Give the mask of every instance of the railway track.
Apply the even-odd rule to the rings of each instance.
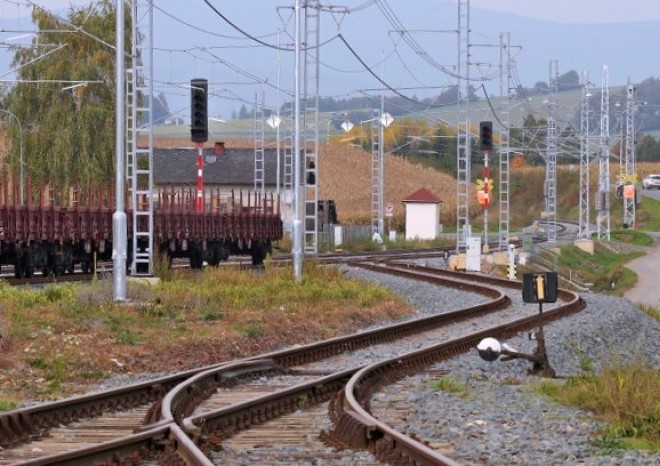
[[[422,351],[422,360],[447,357],[476,346],[475,340],[483,331],[493,335],[494,323],[486,318],[511,321],[513,317],[521,323],[496,331],[497,336],[538,324],[539,315],[520,315],[520,306],[511,306],[512,297],[519,295],[520,283],[501,280],[478,277],[416,266],[382,262],[359,265],[427,282],[437,286],[453,287],[476,295],[481,303],[458,310],[441,310],[437,315],[301,347],[284,350],[245,360],[221,364],[111,391],[6,413],[0,417],[0,464],[112,464],[118,458],[136,458],[134,465],[150,461],[161,464],[303,464],[306,458],[326,458],[334,464],[354,464],[356,452],[330,446],[371,448],[372,452],[359,452],[360,464],[376,464],[383,459],[380,447],[373,448],[365,432],[374,433],[371,420],[361,427],[353,418],[366,419],[359,405],[343,410],[344,401],[337,401],[337,393],[343,393],[341,400],[351,399],[342,389],[371,366],[392,364],[401,368],[401,361],[413,360],[414,356],[406,356],[397,363],[381,361],[379,345],[396,345],[402,356]],[[452,341],[460,321],[471,330],[460,341],[439,349],[420,349],[425,341]],[[581,301],[574,295],[564,294],[558,309],[579,310]],[[52,439],[67,440],[66,448],[56,451],[49,446]],[[424,370],[422,363],[404,363],[413,370]],[[476,322],[482,322],[483,330],[475,332]],[[352,386],[362,389],[364,382],[354,382]],[[517,290],[511,297],[504,291]],[[412,448],[429,448],[412,443]]]

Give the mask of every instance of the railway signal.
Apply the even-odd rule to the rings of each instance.
[[[197,165],[198,174],[197,181],[197,193],[196,212],[203,212],[204,208],[203,187],[203,143],[208,140],[208,83],[207,79],[197,78],[191,80],[191,140],[195,142],[198,150]]]
[[[533,363],[530,373],[550,377],[556,377],[555,371],[550,365],[546,350],[543,329],[543,323],[542,318],[539,322],[539,329],[534,338],[537,342],[537,348],[533,354],[527,354],[516,351],[492,337],[488,337],[481,340],[477,347],[480,357],[486,361],[492,362],[499,359],[500,355],[505,355],[509,359],[525,359]],[[557,272],[545,272],[543,273],[523,273],[523,302],[528,303],[539,303],[539,314],[542,314],[542,303],[547,302],[552,303],[556,302],[557,294]]]
[[[490,151],[493,149],[492,134],[492,121],[480,121],[480,133],[481,149],[484,151]]]
[[[197,78],[191,80],[191,138],[192,142],[202,143],[208,141],[208,81],[205,79]]]
[[[493,149],[492,136],[492,121],[480,121],[480,132],[481,148],[484,154],[484,170],[483,189],[479,191],[479,202],[484,208],[484,252],[487,252],[489,247],[488,236],[488,215],[490,183],[489,176],[489,168],[488,164],[489,152]]]
[[[527,273],[523,274],[523,301],[526,303],[539,303],[540,306],[543,303],[552,303],[556,302],[557,296],[558,281],[556,272],[544,272],[542,273]]]

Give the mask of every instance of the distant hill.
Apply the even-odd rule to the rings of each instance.
[[[320,182],[319,191],[319,199],[331,199],[335,201],[340,223],[354,223],[369,224],[371,216],[370,210],[371,176],[371,154],[361,149],[343,144],[320,144],[319,165]],[[384,170],[384,202],[394,203],[394,215],[391,221],[392,228],[403,230],[404,220],[403,199],[421,187],[427,188],[442,200],[441,215],[441,222],[446,225],[454,225],[456,221],[456,188],[455,179],[449,175],[430,168],[408,162],[400,157],[388,155],[385,159]],[[169,138],[159,137],[154,144],[159,147],[194,147],[189,139],[181,137]],[[230,138],[224,140],[227,148],[252,148],[254,143],[250,139]]]
[[[371,191],[371,154],[359,148],[338,143],[320,144],[319,165],[320,182],[319,198],[335,200],[339,222],[345,224],[369,224],[371,217],[370,195]],[[386,155],[384,167],[384,201],[394,204],[394,215],[391,221],[391,228],[403,232],[405,221],[402,200],[421,187],[427,188],[441,199],[441,222],[446,229],[454,229],[456,225],[456,181],[454,176],[422,165],[412,163],[400,157]],[[511,169],[509,192],[511,229],[515,230],[531,224],[532,219],[539,217],[545,203],[543,191],[545,172],[545,166]],[[579,213],[579,174],[575,166],[563,165],[557,169],[558,218],[577,221]],[[475,231],[479,231],[483,226],[483,209],[477,204],[475,184],[474,195],[470,200],[471,222]],[[192,143],[186,138],[157,138],[156,145],[160,147],[192,147]],[[490,230],[496,231],[499,217],[497,183],[490,210]],[[612,229],[621,227],[621,206],[612,193]],[[660,172],[660,163],[639,163],[639,179],[647,174]],[[254,145],[250,139],[225,139],[227,148],[250,148]],[[593,166],[591,172],[591,192],[594,200],[597,187],[597,166]],[[612,180],[618,167],[612,166]],[[592,212],[592,223],[596,212]]]

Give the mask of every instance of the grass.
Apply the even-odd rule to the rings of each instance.
[[[445,376],[440,378],[436,380],[432,383],[432,388],[437,391],[440,391],[465,396],[468,392],[468,386],[464,383],[454,378]]]
[[[622,243],[630,244],[638,246],[651,246],[653,243],[653,238],[643,231],[626,229],[627,230],[615,230],[610,232],[611,241]]]
[[[647,197],[642,197],[637,211],[636,209],[636,220],[640,228],[646,231],[660,231],[660,201]]]
[[[643,304],[639,304],[638,306],[641,310],[652,318],[658,321],[660,321],[660,308]]]
[[[422,240],[416,239],[410,240],[406,240],[403,234],[397,236],[396,241],[390,241],[386,238],[385,243],[387,249],[400,249],[404,250],[409,249],[427,249],[450,248],[455,246],[455,240],[450,240],[440,237],[433,240]]]
[[[233,268],[206,269],[195,273],[173,270],[167,280],[154,285],[132,281],[127,284],[128,303],[114,303],[112,299],[112,281],[100,280],[88,285],[56,284],[40,289],[19,289],[0,282],[0,409],[11,409],[20,400],[54,398],[81,391],[79,387],[95,383],[118,372],[156,372],[180,370],[208,363],[228,360],[274,350],[280,347],[334,337],[377,322],[398,319],[413,312],[409,305],[382,287],[345,278],[339,269],[305,261],[302,280],[295,279],[292,269],[267,266],[265,271],[255,272]]]
[[[585,252],[573,245],[563,246],[557,261],[560,269],[569,269],[573,277],[584,283],[592,283],[594,291],[621,296],[637,282],[636,274],[625,267],[625,263],[644,254],[643,252],[618,253],[596,242],[593,255]]]
[[[613,364],[597,374],[587,371],[582,375],[570,378],[560,383],[553,380],[544,380],[537,383],[534,388],[535,392],[562,404],[590,411],[601,420],[607,423],[608,427],[597,440],[597,446],[606,451],[617,449],[644,449],[660,451],[660,403],[658,399],[658,386],[660,386],[660,371],[640,361],[635,363],[624,365]]]

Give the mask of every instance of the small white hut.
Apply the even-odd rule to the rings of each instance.
[[[406,240],[420,239],[424,240],[429,239],[435,239],[441,231],[440,218],[440,208],[441,200],[435,195],[425,188],[421,188],[406,197],[403,201],[405,212],[405,236]]]

